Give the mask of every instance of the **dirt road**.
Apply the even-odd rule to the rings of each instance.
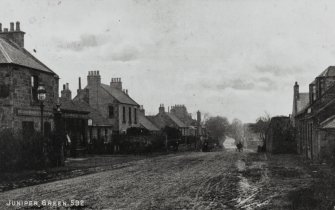
[[[310,185],[312,178],[299,163],[294,156],[278,156],[270,157],[266,155],[246,152],[240,153],[233,151],[203,153],[198,152],[161,156],[132,162],[125,167],[79,177],[9,191],[0,193],[0,208],[15,209],[11,206],[6,206],[9,200],[22,201],[37,201],[39,206],[44,201],[64,201],[68,206],[72,200],[83,201],[82,209],[256,209],[267,209],[288,208],[292,205],[287,195],[292,191]]]

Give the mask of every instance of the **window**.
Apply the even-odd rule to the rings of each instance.
[[[137,110],[138,109],[134,108],[134,123],[137,124]]]
[[[133,123],[132,122],[132,117],[131,113],[132,115],[131,107],[129,107],[128,111],[129,111],[128,115],[129,113],[129,124]]]
[[[7,98],[9,95],[9,85],[0,85],[0,98]]]
[[[32,76],[31,77],[31,88],[32,100],[34,101],[38,101],[38,98],[37,91],[39,83],[38,80],[38,76],[34,75]]]
[[[44,136],[48,137],[50,135],[51,131],[51,126],[50,122],[44,122]]]
[[[34,127],[34,122],[32,121],[23,121],[22,124],[22,133],[24,137],[30,136],[35,132]]]
[[[123,113],[122,117],[123,115],[123,121],[122,119],[123,123],[126,123],[126,109],[127,108],[123,107]]]
[[[113,105],[109,105],[108,108],[109,118],[114,118],[114,109]]]

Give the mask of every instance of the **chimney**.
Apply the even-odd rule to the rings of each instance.
[[[18,20],[16,23],[16,31],[20,31],[20,22]]]
[[[166,113],[165,112],[164,104],[160,104],[159,111],[160,115],[162,113]]]
[[[92,87],[96,87],[100,86],[101,82],[101,77],[99,73],[99,71],[90,71],[88,72],[87,81],[87,85],[92,88]]]
[[[125,90],[126,95],[128,95],[128,89]]]
[[[115,88],[119,90],[122,90],[122,85],[121,78],[111,78],[110,86],[113,88]]]
[[[10,32],[13,32],[14,30],[14,22],[11,22],[10,25]]]
[[[141,113],[145,116],[145,110],[143,106],[144,105],[141,105],[139,111]]]
[[[79,77],[78,82],[78,90],[81,90],[81,77]]]
[[[295,82],[294,89],[294,98],[298,100],[299,100],[299,86],[297,82]]]
[[[63,85],[63,90],[61,92],[61,98],[64,100],[71,100],[72,98],[72,94],[70,89],[69,88],[69,83],[67,83]]]
[[[17,21],[16,24],[16,28],[14,31],[14,22],[11,22],[10,25],[10,29],[8,32],[8,28],[4,28],[3,32],[2,30],[2,26],[0,23],[0,37],[10,40],[15,43],[19,46],[23,48],[24,46],[24,36],[25,32],[21,31],[20,28],[20,22]]]
[[[197,124],[200,125],[201,121],[201,113],[198,109],[197,114]]]

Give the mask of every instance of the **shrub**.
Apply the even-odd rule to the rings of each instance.
[[[4,129],[0,131],[0,171],[10,171],[26,169],[40,169],[45,168],[51,166],[59,166],[61,158],[59,156],[61,153],[62,148],[58,138],[57,140],[53,134],[48,138],[44,137],[41,133],[36,132],[28,136],[24,136],[19,132],[14,133],[12,129]]]
[[[0,170],[3,171],[16,169],[17,165],[20,161],[21,157],[20,156],[21,147],[19,139],[16,137],[11,129],[4,129],[0,131]]]

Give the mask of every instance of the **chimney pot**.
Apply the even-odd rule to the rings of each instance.
[[[63,84],[63,90],[65,90],[65,84]]]
[[[16,23],[16,31],[20,31],[20,22],[18,20]]]
[[[10,25],[10,31],[14,31],[14,22],[11,22]]]
[[[79,79],[78,84],[78,89],[81,90],[81,77],[79,77],[78,81]]]

